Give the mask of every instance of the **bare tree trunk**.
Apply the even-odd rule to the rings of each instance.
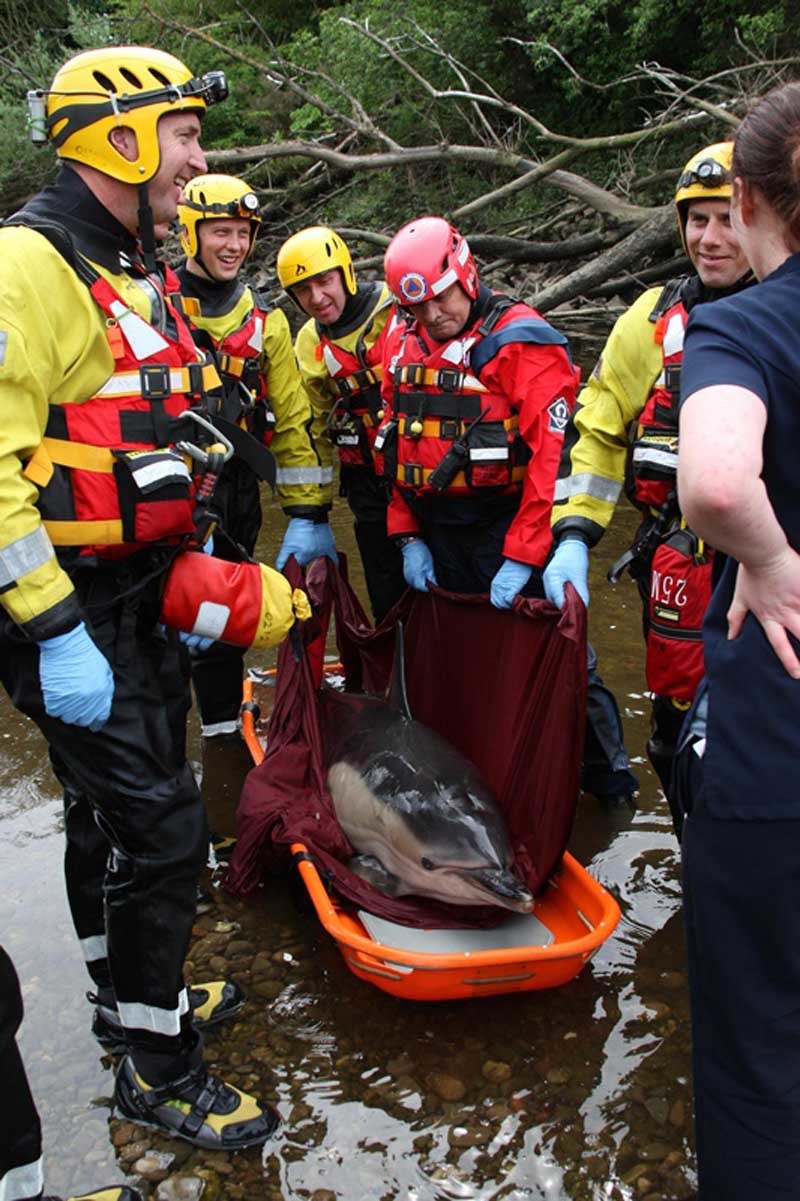
[[[540,311],[548,311],[589,291],[633,264],[641,263],[645,257],[673,247],[678,240],[673,206],[669,204],[656,210],[651,218],[604,253],[593,259],[565,277],[539,290],[530,301]]]

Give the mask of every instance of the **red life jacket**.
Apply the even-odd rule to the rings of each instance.
[[[668,528],[654,550],[649,570],[649,594],[646,600],[646,679],[650,691],[683,703],[690,702],[704,673],[702,634],[702,624],[712,591],[713,550],[680,522],[677,508]],[[662,350],[662,368],[640,416],[631,456],[631,499],[640,507],[655,511],[665,505],[676,487],[678,451],[678,408],[684,337],[688,313],[681,299],[673,300],[674,291],[655,320],[654,338]]]
[[[711,598],[713,550],[688,528],[676,528],[657,547],[652,560],[649,601],[647,606],[646,673],[648,688],[656,694],[671,697],[683,703],[690,702],[704,673],[702,623]]]
[[[662,350],[662,370],[653,386],[640,416],[632,447],[628,492],[631,500],[640,508],[659,509],[664,503],[676,482],[678,451],[678,408],[684,337],[688,314],[681,299],[669,305],[655,320],[654,339]]]
[[[142,284],[153,293],[155,303],[165,306],[164,333],[131,309],[110,283],[78,254],[69,260],[106,318],[108,344],[114,359],[114,372],[94,396],[79,404],[51,405],[44,439],[26,465],[24,474],[40,489],[37,505],[54,546],[82,548],[79,553],[107,558],[121,558],[154,543],[174,544],[194,533],[195,483],[186,461],[174,446],[179,439],[204,444],[212,439],[189,417],[180,417],[188,410],[207,415],[206,392],[220,385],[218,373],[197,348],[185,322],[150,275],[142,278]]]
[[[318,343],[317,354],[326,367],[332,383],[333,401],[327,425],[332,444],[337,447],[342,465],[375,471],[373,449],[377,430],[384,415],[381,397],[382,363],[385,342],[393,327],[394,318],[390,317],[385,323],[377,338],[367,346],[366,339],[372,328],[372,320],[365,326],[354,350],[345,349],[327,334],[324,327],[317,324]],[[393,302],[390,298],[373,310],[372,317]]]
[[[456,339],[429,347],[413,326],[405,331],[392,364],[394,429],[386,427],[380,431],[376,448],[384,457],[385,474],[401,489],[420,494],[464,495],[489,487],[497,496],[521,491],[531,451],[519,434],[519,416],[508,395],[491,391],[479,381],[480,370],[508,342],[528,342],[566,345],[566,339],[527,306],[501,294],[493,294],[472,326]]]
[[[230,420],[238,423],[266,446],[270,445],[275,431],[276,417],[270,401],[263,366],[263,352],[264,329],[268,311],[259,292],[249,287],[253,305],[240,327],[218,340],[208,329],[203,328],[213,344],[217,354],[217,365],[224,385],[219,412]],[[174,283],[174,292],[168,280],[168,288],[175,306],[190,320],[201,312],[194,297],[185,297],[180,294],[180,279],[171,272]]]

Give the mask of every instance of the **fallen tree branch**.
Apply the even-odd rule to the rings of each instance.
[[[530,302],[540,311],[548,311],[604,283],[612,274],[616,274],[632,263],[641,262],[643,257],[674,245],[678,238],[672,205],[665,205],[655,211],[647,221],[604,253],[598,256],[565,277],[539,290]]]

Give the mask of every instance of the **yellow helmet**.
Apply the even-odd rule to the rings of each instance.
[[[139,45],[91,50],[74,56],[58,71],[48,92],[28,94],[36,98],[46,97],[46,132],[59,157],[84,163],[113,178],[126,183],[139,184],[154,178],[161,159],[156,125],[163,114],[188,110],[203,112],[209,104],[224,100],[228,93],[224,71],[212,71],[197,79],[181,61],[167,53]],[[131,162],[115,149],[107,137],[113,128],[125,125],[136,131],[138,156]]]
[[[356,292],[356,281],[350,253],[345,243],[331,228],[324,226],[314,226],[302,230],[290,237],[281,247],[278,253],[276,267],[279,280],[283,288],[290,292],[292,286],[334,268],[341,270],[346,289],[353,296]]]
[[[250,233],[250,252],[252,250],[261,220],[257,196],[245,181],[233,176],[221,174],[206,174],[194,178],[183,188],[183,199],[177,210],[178,220],[181,226],[180,239],[182,249],[188,258],[197,258],[199,250],[198,225],[205,220],[232,217],[248,220],[251,224]]]
[[[730,200],[732,193],[731,175],[733,148],[733,142],[720,142],[706,147],[694,154],[686,164],[678,181],[675,196],[675,203],[681,239],[685,250],[685,228],[687,216],[686,202],[693,200],[723,199]]]

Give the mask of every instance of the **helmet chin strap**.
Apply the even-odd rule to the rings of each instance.
[[[148,183],[144,182],[137,185],[138,199],[138,227],[140,247],[145,268],[148,273],[156,273],[158,269],[156,257],[156,242],[155,238],[153,216],[149,201]]]

